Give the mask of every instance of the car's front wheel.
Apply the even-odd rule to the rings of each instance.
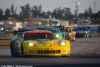
[[[13,45],[15,44],[13,43],[10,44],[11,53],[12,57],[16,57],[16,53],[15,55],[14,50],[15,49]]]
[[[24,55],[24,49],[22,44],[21,46],[21,55],[22,57],[26,57],[26,55]]]

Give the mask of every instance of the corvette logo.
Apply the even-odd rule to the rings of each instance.
[[[52,45],[50,44],[46,44],[41,41],[37,41],[38,44],[42,44],[46,46],[46,47],[50,47]]]
[[[53,48],[44,48],[47,50],[53,50]]]
[[[46,47],[50,47],[51,45],[52,44],[47,44]]]

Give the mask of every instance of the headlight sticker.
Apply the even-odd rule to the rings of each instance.
[[[59,34],[56,34],[57,39],[59,36]]]
[[[61,42],[62,47],[63,46],[66,45],[65,42]]]
[[[67,44],[63,41],[61,40],[57,42],[59,43],[58,44],[62,46],[63,46]]]
[[[29,46],[33,46],[33,43],[29,43]]]

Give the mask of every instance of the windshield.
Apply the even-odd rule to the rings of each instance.
[[[44,39],[55,39],[57,38],[53,35],[55,34],[26,34],[25,37],[24,41],[25,40],[31,40]]]
[[[45,28],[36,28],[39,30],[45,30]]]
[[[20,37],[23,33],[24,32],[18,32],[18,34]]]
[[[71,29],[70,28],[66,28],[65,31],[66,32],[71,32]]]

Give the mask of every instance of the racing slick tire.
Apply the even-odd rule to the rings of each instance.
[[[15,50],[14,49],[13,43],[14,44],[12,41],[10,45],[11,53],[12,57],[16,57],[16,53],[15,55],[13,51]]]
[[[23,45],[21,45],[21,56],[24,58],[28,56],[23,54],[25,53],[24,52]]]

